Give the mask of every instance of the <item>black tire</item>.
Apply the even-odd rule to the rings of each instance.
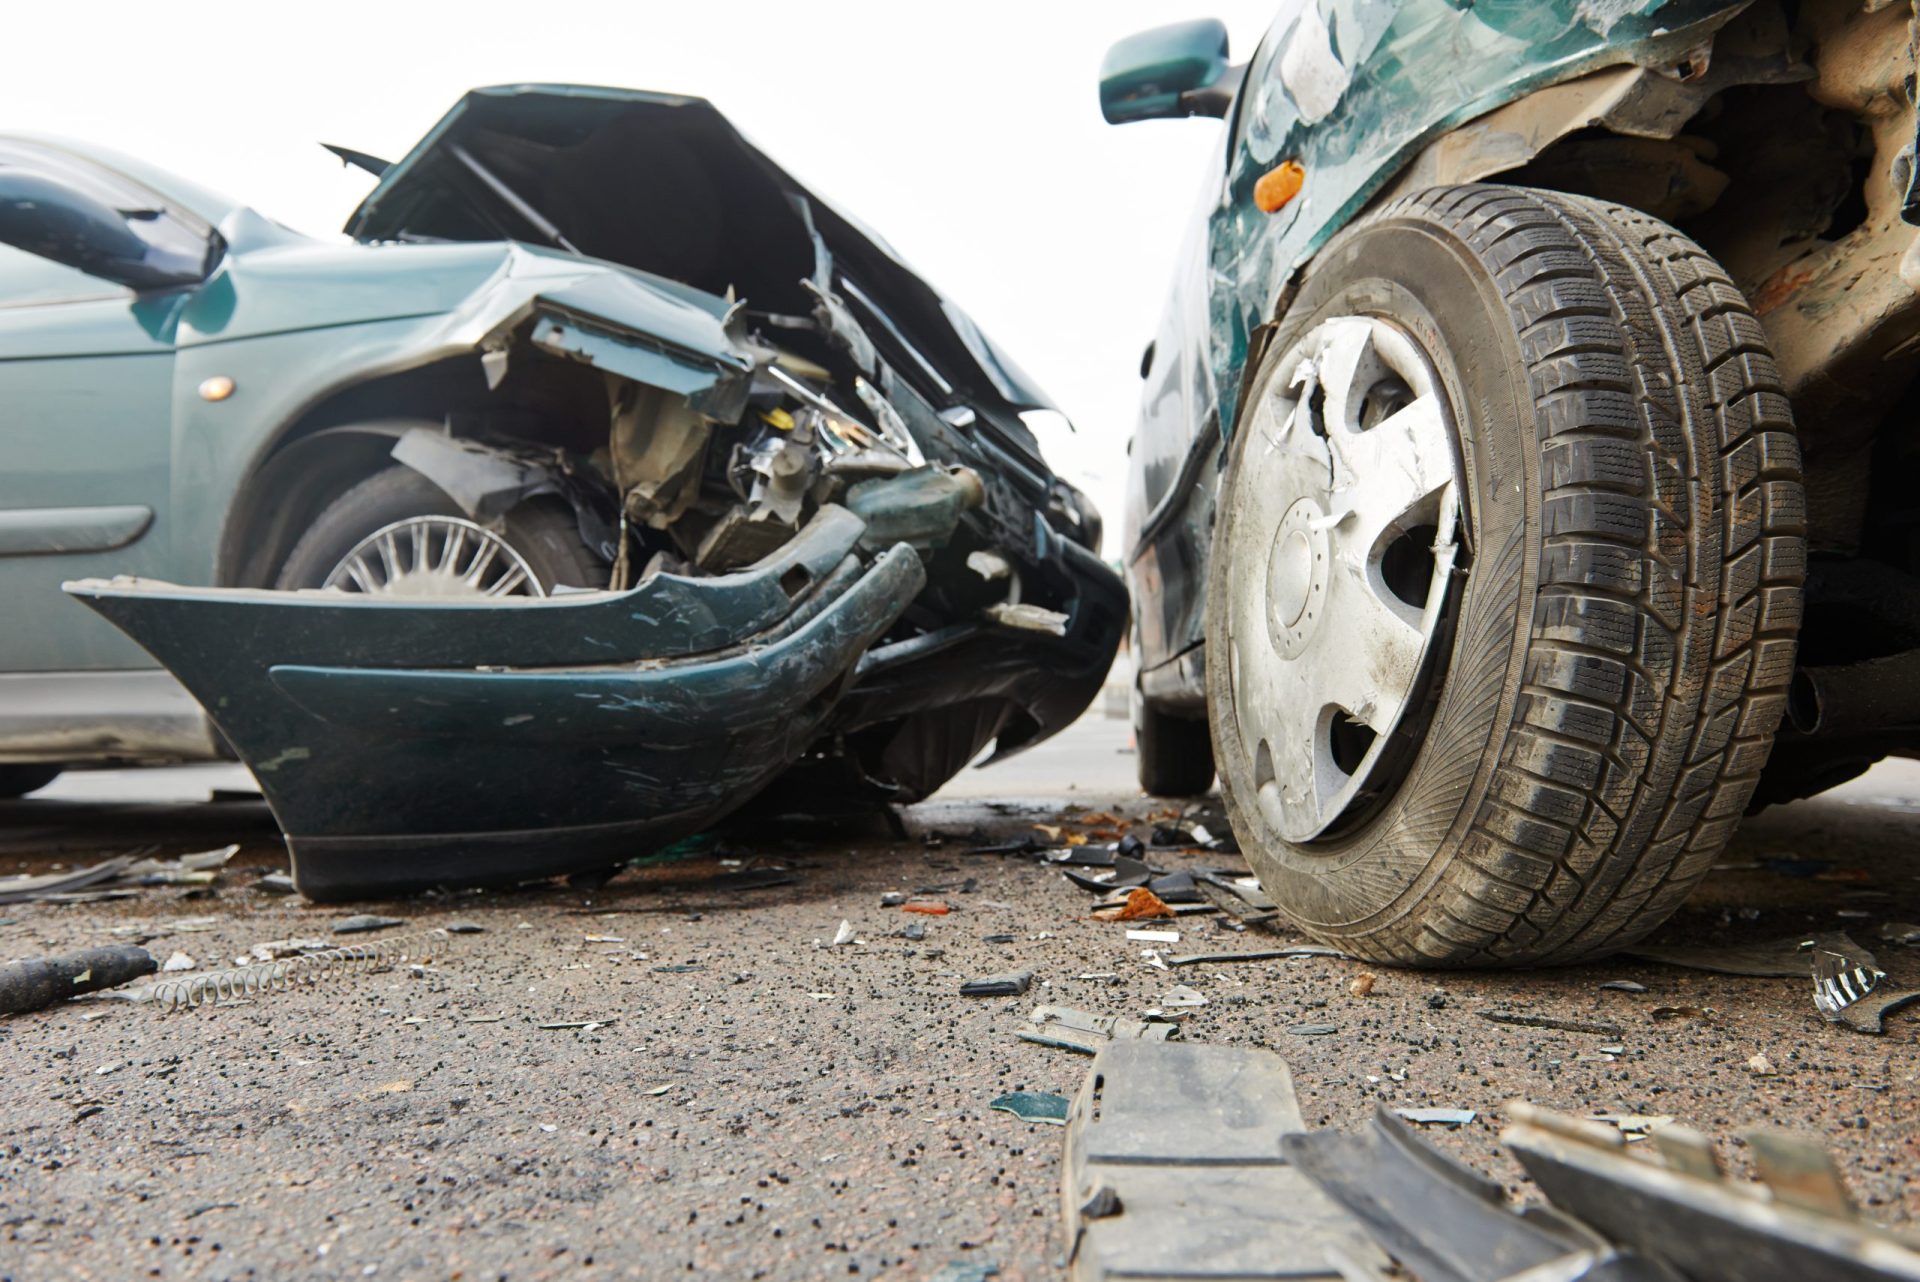
[[[0,765],[0,799],[19,798],[36,791],[52,782],[64,769],[58,765],[23,764],[19,765]]]
[[[1640,212],[1583,198],[1490,184],[1436,189],[1397,202],[1337,237],[1316,260],[1269,351],[1271,361],[1323,318],[1354,313],[1388,318],[1432,352],[1456,418],[1470,560],[1451,593],[1451,642],[1428,669],[1426,719],[1395,786],[1347,831],[1297,846],[1280,839],[1254,803],[1252,764],[1234,725],[1223,608],[1209,610],[1209,699],[1227,809],[1242,846],[1271,896],[1311,934],[1372,961],[1432,967],[1567,963],[1628,946],[1668,918],[1707,871],[1746,808],[1785,705],[1802,607],[1804,498],[1791,412],[1759,322],[1721,267],[1687,237]],[[1237,466],[1223,490],[1209,596],[1217,604],[1253,577],[1227,563]]]
[[[1153,796],[1179,798],[1203,796],[1211,789],[1215,776],[1214,751],[1206,718],[1180,718],[1153,707],[1135,687],[1130,700],[1135,743],[1138,781],[1143,791]]]
[[[318,587],[361,540],[388,525],[417,516],[464,516],[456,502],[424,475],[396,464],[356,484],[323,509],[289,554],[276,577],[275,587],[283,589]],[[558,586],[601,588],[608,584],[610,568],[582,542],[574,514],[564,502],[544,495],[522,504],[507,515],[499,535],[525,560],[545,591]]]

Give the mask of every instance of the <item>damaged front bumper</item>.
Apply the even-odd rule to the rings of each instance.
[[[184,682],[256,776],[290,846],[297,888],[315,900],[404,891],[440,884],[500,884],[600,867],[697,831],[750,798],[807,750],[866,651],[899,617],[927,582],[919,554],[903,543],[865,559],[857,547],[866,524],[842,507],[826,506],[785,547],[736,573],[698,578],[658,572],[631,589],[515,602],[349,597],[336,593],[187,588],[133,579],[70,582],[65,589],[125,630]]]

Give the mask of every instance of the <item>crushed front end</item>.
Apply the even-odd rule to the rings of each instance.
[[[525,88],[471,94],[368,198],[349,229],[366,242],[510,238],[499,274],[437,332],[429,360],[465,390],[440,429],[401,432],[391,458],[427,476],[484,526],[535,495],[572,506],[583,543],[605,554],[606,590],[514,599],[415,600],[379,591],[276,592],[92,580],[68,589],[127,631],[185,683],[256,775],[289,841],[301,890],[326,899],[435,884],[500,883],[616,863],[704,827],[755,798],[811,810],[925,797],[992,744],[1001,755],[1040,741],[1083,712],[1102,684],[1127,617],[1124,587],[1098,556],[1098,515],[1045,465],[1021,412],[1049,407],[974,326],[871,236],[793,183],[702,101],[616,91]]]

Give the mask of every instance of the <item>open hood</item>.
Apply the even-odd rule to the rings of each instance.
[[[645,270],[772,314],[805,315],[815,310],[815,286],[840,295],[866,330],[910,349],[904,362],[961,399],[1013,411],[1054,406],[960,309],[921,279],[879,238],[803,187],[752,144],[708,101],[698,98],[625,89],[518,84],[470,91],[405,157],[391,166],[349,220],[346,231],[360,241],[522,239]]]

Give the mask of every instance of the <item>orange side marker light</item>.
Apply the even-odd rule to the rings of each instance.
[[[1259,178],[1254,187],[1254,202],[1261,211],[1269,214],[1277,212],[1293,200],[1303,188],[1305,173],[1303,166],[1296,161],[1288,160]]]

